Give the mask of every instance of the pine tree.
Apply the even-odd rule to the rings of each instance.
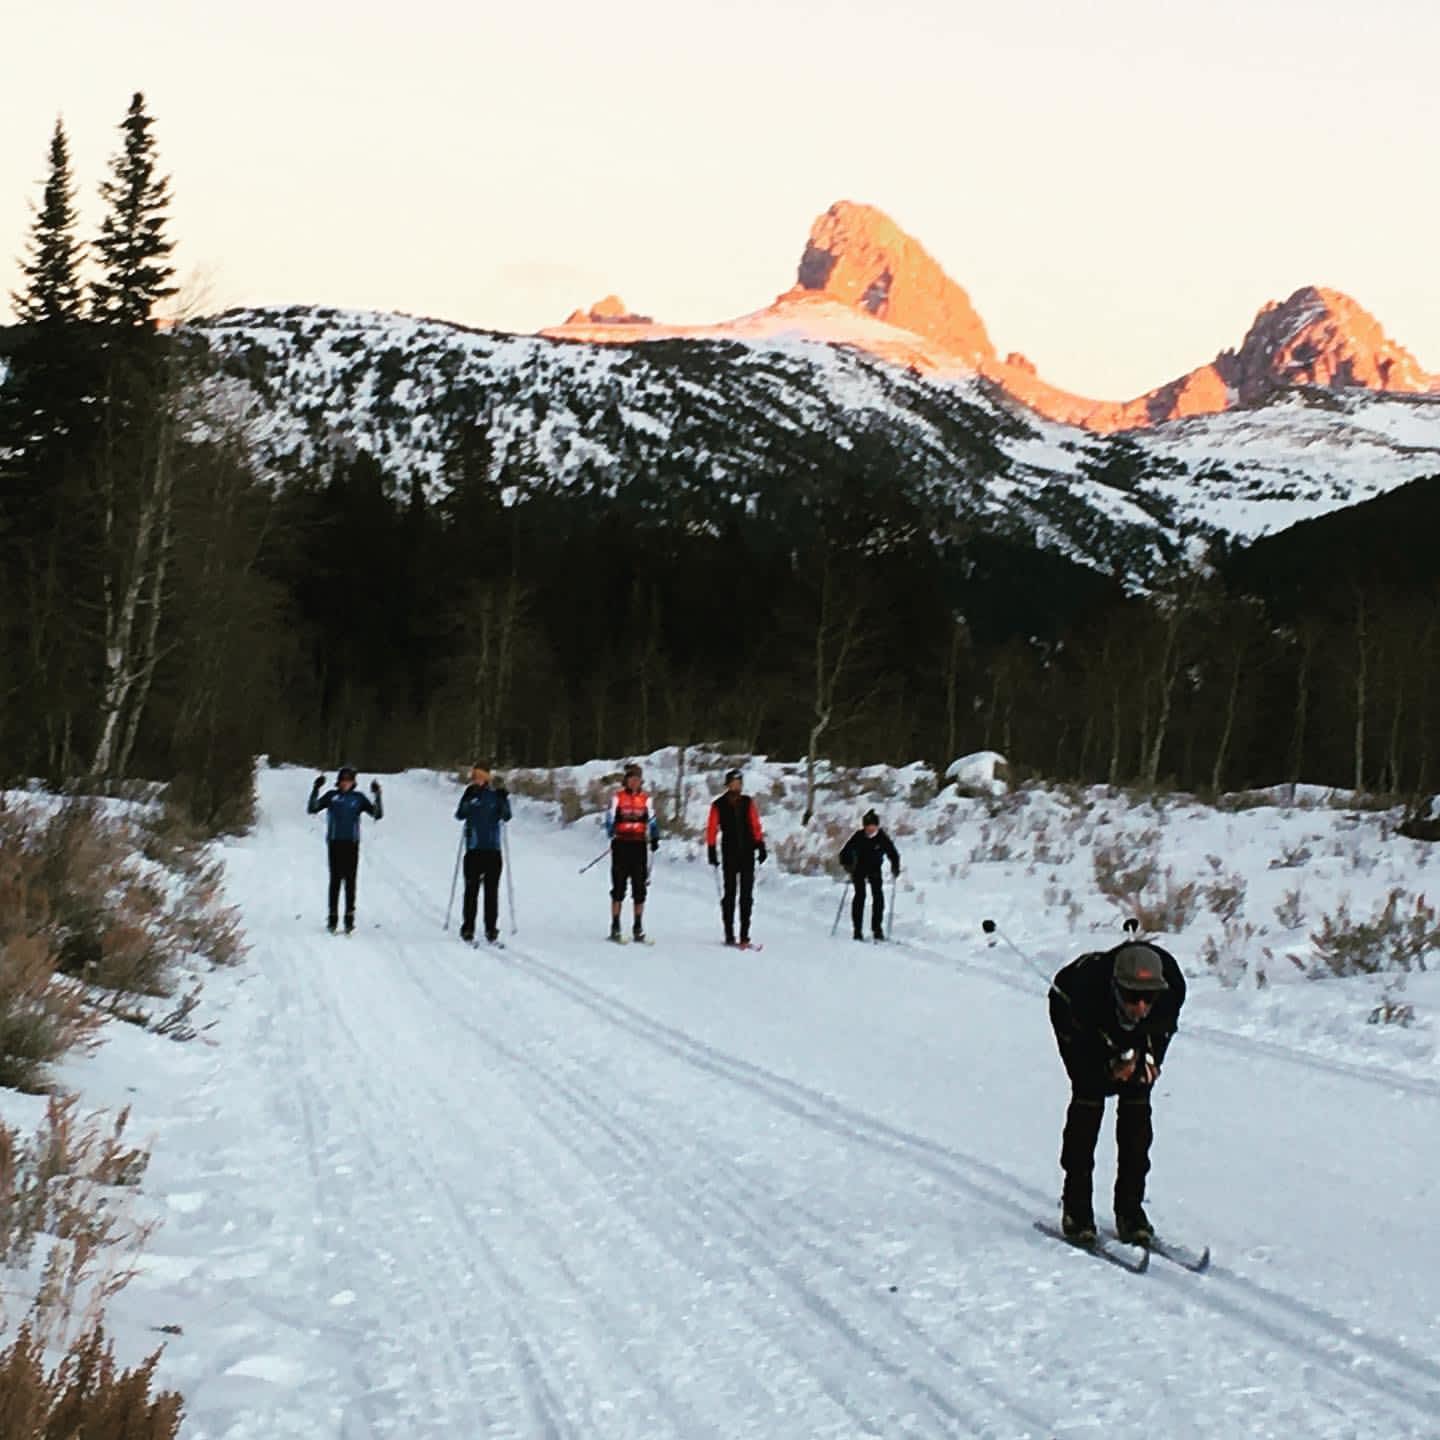
[[[91,310],[93,319],[111,325],[134,328],[152,328],[155,304],[177,293],[168,283],[175,273],[166,261],[174,246],[166,236],[169,178],[158,176],[152,117],[146,113],[143,94],[135,92],[121,128],[124,138],[122,151],[111,159],[111,176],[101,184],[100,192],[108,208],[96,246],[104,276],[92,285]]]
[[[22,270],[27,282],[24,290],[11,295],[17,317],[22,323],[49,325],[77,322],[83,318],[83,301],[79,273],[81,246],[75,235],[74,187],[70,170],[68,142],[62,121],[57,118],[49,149],[49,172],[35,218]]]

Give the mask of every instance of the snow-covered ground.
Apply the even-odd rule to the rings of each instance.
[[[1434,972],[1412,979],[1413,1027],[1366,1025],[1378,982],[1301,980],[1306,929],[1345,895],[1365,915],[1390,887],[1424,890],[1424,847],[1381,835],[1387,817],[1328,808],[1134,807],[1098,793],[928,799],[919,770],[830,776],[813,841],[800,837],[794,768],[755,763],[749,773],[773,841],[756,897],[757,953],[722,949],[713,881],[695,837],[713,774],[696,773],[656,869],[648,948],[608,946],[605,866],[577,874],[605,845],[592,814],[563,826],[556,803],[517,797],[510,842],[518,927],[504,950],[471,950],[442,929],[456,848],[453,779],[413,773],[386,782],[387,818],[364,837],[357,935],[324,935],[321,827],[303,814],[309,771],[262,770],[260,825],[226,849],[230,900],[244,909],[252,951],[244,967],[206,982],[207,1043],[172,1045],[121,1027],[101,1054],[67,1069],[92,1103],[134,1103],[131,1134],[157,1137],[145,1198],[166,1221],[111,1317],[132,1352],[172,1325],[160,1378],[186,1392],[191,1440],[545,1437],[591,1440],[816,1440],[820,1437],[1434,1437],[1440,1412],[1440,1180]],[[1145,1276],[1129,1276],[1036,1234],[1031,1221],[1054,1214],[1065,1087],[1046,1021],[1043,979],[979,931],[987,915],[1044,971],[1118,938],[1120,911],[1095,892],[1095,855],[1118,842],[1183,879],[1246,890],[1238,906],[1217,891],[1170,942],[1195,983],[1158,1094],[1150,1211],[1161,1230],[1215,1247],[1212,1272],[1195,1277],[1157,1260]],[[840,889],[816,866],[876,802],[905,858],[892,946],[829,938]],[[1200,955],[1223,932],[1216,906],[1231,913],[1226,987]],[[560,778],[584,802],[611,767],[594,765]],[[1096,1180],[1103,1215],[1114,1149],[1107,1130]]]

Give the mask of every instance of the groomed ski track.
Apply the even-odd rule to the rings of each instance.
[[[723,950],[707,867],[662,848],[647,923],[656,947],[606,945],[608,870],[575,873],[604,843],[589,823],[561,830],[519,799],[510,839],[520,926],[503,951],[464,947],[442,924],[459,828],[450,819],[458,787],[421,775],[386,780],[386,819],[363,836],[358,930],[349,939],[324,934],[321,823],[303,815],[309,771],[261,771],[261,823],[227,850],[230,900],[243,910],[252,955],[224,1005],[193,1096],[195,1197],[157,1237],[151,1291],[172,1263],[193,1294],[224,1293],[224,1324],[172,1349],[198,1437],[491,1437],[521,1440],[818,1440],[822,1437],[1434,1437],[1440,1410],[1440,1279],[1433,1153],[1440,1097],[1183,1032],[1157,1096],[1151,1216],[1178,1239],[1215,1246],[1212,1272],[1197,1277],[1159,1261],[1132,1277],[1037,1235],[1031,1222],[1054,1214],[1065,1087],[1046,1024],[1041,984],[976,943],[955,952],[828,939],[835,892],[763,875],[755,911],[764,953]],[[1077,949],[1039,915],[1006,923],[1020,944]],[[1108,1123],[1096,1179],[1105,1219],[1113,1141]],[[1004,912],[1004,896],[975,895],[975,911]]]

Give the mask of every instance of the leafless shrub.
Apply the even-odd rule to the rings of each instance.
[[[1285,892],[1280,903],[1274,907],[1274,913],[1279,923],[1287,930],[1297,930],[1305,923],[1302,889],[1298,886],[1293,889]]]
[[[1242,875],[1237,872],[1226,877],[1217,879],[1205,887],[1204,894],[1205,900],[1212,913],[1223,922],[1227,923],[1236,919],[1244,905],[1247,892],[1247,883]]]
[[[509,772],[505,778],[505,787],[509,793],[524,798],[541,801],[554,801],[558,799],[560,788],[553,771],[521,769]],[[469,784],[469,771],[457,777],[457,783]]]
[[[1390,890],[1384,902],[1368,920],[1352,917],[1347,900],[1342,900],[1333,913],[1321,916],[1320,926],[1309,934],[1314,956],[1308,973],[1312,976],[1370,974],[1391,971],[1426,970],[1426,956],[1440,948],[1440,931],[1435,908],[1427,904],[1423,894],[1410,897],[1399,887]]]
[[[1168,866],[1158,880],[1123,904],[1137,921],[1141,931],[1147,934],[1174,934],[1186,928],[1194,918],[1199,906],[1199,885],[1195,882],[1180,882]]]
[[[957,827],[957,818],[954,811],[946,811],[937,817],[927,833],[928,842],[934,845],[947,844],[955,835]]]
[[[1096,844],[1092,854],[1092,862],[1097,890],[1116,903],[1128,904],[1150,887],[1159,872],[1158,830],[1146,829],[1131,839],[1120,838]]]
[[[0,1127],[0,1265],[26,1267],[37,1246],[44,1245],[40,1280],[31,1305],[31,1319],[47,1333],[64,1333],[79,1316],[82,1328],[98,1323],[101,1308],[133,1275],[128,1263],[148,1239],[149,1227],[128,1223],[124,1206],[114,1204],[114,1191],[137,1186],[148,1162],[148,1153],[123,1141],[127,1110],[107,1122],[100,1117],[78,1119],[75,1098],[51,1098],[40,1130],[22,1144],[13,1132]]]
[[[1246,952],[1253,942],[1256,932],[1254,925],[1241,923],[1231,916],[1223,922],[1221,938],[1217,941],[1214,936],[1207,936],[1202,944],[1200,952],[1201,959],[1216,975],[1223,985],[1229,988],[1237,987],[1248,972],[1249,964]]]
[[[1396,987],[1387,986],[1382,995],[1380,1001],[1371,1009],[1366,1022],[1373,1025],[1392,1024],[1407,1028],[1414,1023],[1416,1017],[1413,1005],[1401,999]]]
[[[807,830],[783,837],[769,850],[781,872],[808,875],[835,873],[839,851],[853,831],[845,820],[817,815]]]
[[[1297,868],[1307,863],[1312,857],[1312,852],[1303,841],[1283,848],[1278,856],[1269,862],[1269,869],[1274,870],[1288,868]]]
[[[47,1371],[44,1342],[27,1324],[11,1346],[0,1354],[0,1416],[4,1416],[4,1440],[175,1440],[184,1415],[180,1394],[166,1390],[152,1395],[159,1350],[133,1369],[121,1370],[99,1324],[75,1340],[53,1371]]]
[[[927,774],[916,778],[911,784],[906,800],[907,806],[912,809],[920,809],[930,804],[936,797],[939,791],[938,783],[933,775]]]
[[[569,825],[576,823],[586,813],[586,807],[578,790],[572,785],[565,785],[558,790],[554,797],[558,804],[562,823]]]

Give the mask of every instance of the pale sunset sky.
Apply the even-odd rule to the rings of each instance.
[[[877,204],[924,244],[969,292],[999,349],[1026,352],[1049,381],[1096,397],[1129,398],[1239,342],[1259,305],[1311,282],[1347,290],[1429,369],[1440,370],[1440,12],[1433,0],[1090,0],[733,0],[729,3],[567,0],[370,3],[55,0],[7,7],[0,157],[0,296],[12,290],[57,113],[69,131],[87,234],[98,215],[95,191],[132,91],[145,92],[173,189],[177,264],[206,311],[239,304],[313,303],[401,310],[495,329],[534,330],[614,290],[634,309],[679,324],[723,320],[761,307],[790,285],[811,221],[837,198]]]

